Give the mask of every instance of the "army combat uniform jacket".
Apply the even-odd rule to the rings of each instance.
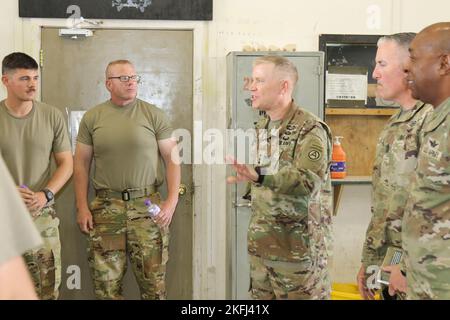
[[[450,299],[450,141],[449,137],[450,127],[450,98],[449,98],[433,111],[423,128],[423,140],[419,153],[417,167],[408,201],[406,207],[402,226],[403,230],[402,239],[405,252],[405,260],[407,276],[407,295],[409,299]]]
[[[292,102],[289,111],[281,123],[279,131],[279,152],[273,160],[278,166],[278,171],[271,175],[265,175],[262,183],[253,183],[251,187],[252,213],[248,234],[248,251],[250,255],[273,261],[300,263],[308,270],[319,267],[323,260],[327,255],[327,250],[324,238],[328,236],[331,213],[331,183],[329,168],[331,157],[331,132],[327,125],[311,113],[301,109]],[[267,128],[271,119],[263,117],[256,125],[257,131]],[[259,165],[262,169],[267,165],[263,159],[259,159]],[[258,138],[259,149],[267,142]]]
[[[412,110],[400,111],[391,117],[381,133],[377,145],[372,180],[372,217],[366,233],[366,239],[363,247],[362,262],[365,268],[372,265],[381,265],[389,246],[401,248],[401,227],[404,210],[409,193],[410,182],[417,163],[417,158],[420,145],[420,136],[424,121],[433,109],[431,105],[418,101]]]

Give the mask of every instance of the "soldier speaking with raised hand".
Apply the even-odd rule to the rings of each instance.
[[[327,265],[328,261],[331,217],[331,183],[329,169],[331,158],[331,132],[327,125],[315,116],[297,106],[291,97],[298,77],[297,68],[288,59],[278,56],[265,56],[256,59],[253,66],[252,79],[250,86],[252,107],[267,113],[256,125],[256,131],[277,129],[279,133],[279,152],[274,160],[271,154],[267,157],[277,162],[278,171],[271,174],[264,174],[271,164],[261,157],[255,167],[238,163],[231,159],[237,175],[227,178],[227,183],[250,182],[252,207],[252,214],[248,231],[248,250],[250,261],[251,294],[254,299],[328,299],[330,295],[330,284]],[[258,133],[257,145],[268,145],[270,141],[262,141]],[[272,135],[268,134],[264,139],[270,139]]]

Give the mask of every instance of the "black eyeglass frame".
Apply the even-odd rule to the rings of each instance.
[[[129,82],[130,80],[137,81],[135,82],[139,83],[141,79],[141,76],[137,75],[128,76],[122,75],[123,76],[109,77],[108,76],[108,80],[111,79],[119,79],[120,82]]]

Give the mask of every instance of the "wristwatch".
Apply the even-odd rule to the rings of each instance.
[[[254,168],[257,174],[258,174],[258,178],[256,182],[255,180],[255,183],[260,184],[262,184],[264,180],[265,175],[262,175],[261,172],[261,167],[257,166]]]
[[[41,190],[44,194],[47,200],[47,203],[49,203],[54,200],[54,194],[50,189],[46,188],[45,188]]]

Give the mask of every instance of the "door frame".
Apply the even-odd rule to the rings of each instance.
[[[193,299],[225,299],[225,287],[226,281],[225,268],[222,268],[225,253],[217,249],[217,237],[225,237],[225,228],[219,230],[219,236],[210,230],[211,222],[218,219],[215,208],[210,202],[210,192],[214,186],[214,182],[220,174],[209,169],[205,171],[205,166],[193,166],[192,170],[194,194],[192,207],[193,221],[193,272],[192,276],[193,282]],[[99,29],[128,29],[151,30],[189,30],[193,32],[193,110],[193,129],[196,121],[202,121],[203,128],[208,127],[209,123],[213,122],[214,116],[208,115],[205,106],[208,98],[203,95],[206,84],[203,79],[207,77],[204,60],[208,57],[208,48],[204,45],[208,38],[207,23],[192,21],[132,21],[104,20]],[[18,41],[23,42],[23,50],[39,61],[41,46],[41,29],[49,27],[66,28],[66,19],[31,19],[23,20],[19,30]],[[193,130],[192,135],[192,141],[197,138]],[[193,154],[195,154],[195,143],[193,143]],[[211,273],[212,268],[219,272]],[[38,97],[42,96],[39,89]]]

